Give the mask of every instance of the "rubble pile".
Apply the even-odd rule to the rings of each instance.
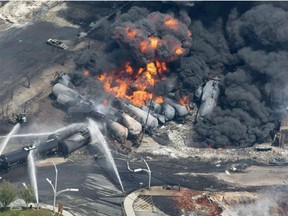
[[[193,215],[220,215],[222,211],[222,210],[218,205],[215,201],[214,203],[211,199],[210,200],[206,193],[196,192],[198,191],[193,191],[189,189],[181,189],[175,198],[176,204],[178,208],[182,211],[185,216],[186,214]]]
[[[156,129],[155,130],[152,136],[156,141],[162,145],[174,147],[174,148],[179,149],[183,148],[187,146],[187,144],[191,142],[190,138],[193,133],[192,126],[191,127],[192,121],[191,116],[187,116],[184,123],[178,123],[174,121],[171,121],[166,124],[161,126]]]

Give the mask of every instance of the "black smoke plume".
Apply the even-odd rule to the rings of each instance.
[[[123,47],[129,50],[132,56],[134,56],[135,60],[141,64],[158,60],[166,62],[176,60],[188,51],[192,44],[191,33],[186,25],[175,18],[171,15],[155,12],[150,13],[145,9],[137,7],[133,7],[126,13],[119,15],[113,25],[113,38]],[[154,45],[152,39],[157,40]]]
[[[219,34],[223,33],[221,38],[226,38],[226,43],[222,43],[220,50],[224,53],[221,57],[222,61],[216,60],[209,68],[220,63],[220,68],[224,76],[221,83],[221,92],[218,104],[213,113],[202,122],[199,122],[194,126],[197,133],[196,140],[211,145],[215,147],[232,145],[237,146],[250,146],[256,143],[261,143],[267,141],[271,141],[271,132],[275,127],[275,122],[281,120],[285,114],[285,108],[288,104],[287,97],[287,93],[278,89],[285,89],[288,81],[288,75],[287,68],[288,64],[287,37],[283,36],[288,29],[286,21],[288,14],[286,10],[270,4],[257,4],[249,10],[239,13],[236,7],[231,9],[226,23],[216,32]],[[207,48],[203,50],[204,56],[212,51]],[[212,64],[205,57],[200,59],[205,61],[206,65]],[[231,54],[236,58],[231,61]],[[217,46],[213,45],[212,52]],[[198,32],[193,29],[194,35]],[[203,27],[203,32],[208,28]],[[198,43],[195,38],[194,43]]]
[[[126,12],[119,12],[114,20],[102,27],[107,34],[103,41],[106,47],[96,60],[95,72],[103,72],[120,68],[121,64],[133,60],[134,64],[138,65],[157,60],[170,61],[173,68],[178,74],[186,90],[194,93],[199,86],[203,86],[208,79],[216,76],[220,77],[220,93],[216,107],[211,115],[206,117],[203,121],[198,121],[194,126],[195,131],[194,142],[200,142],[204,146],[211,145],[215,147],[226,146],[250,146],[256,143],[270,142],[272,132],[275,126],[275,122],[279,122],[285,114],[288,103],[287,87],[288,49],[287,37],[288,29],[287,25],[288,11],[287,4],[279,2],[250,2],[245,4],[236,2],[196,2],[194,7],[184,5],[176,7],[169,3],[153,2],[154,7],[150,7],[148,2],[145,10],[145,2],[134,3],[132,5],[142,5],[132,7]],[[151,48],[151,36],[159,39],[156,49]],[[164,22],[168,20],[177,19],[177,25],[167,27]],[[175,47],[182,49],[184,55],[175,55]],[[148,45],[144,50],[139,47],[141,43]],[[193,44],[189,33],[191,29],[193,40]]]

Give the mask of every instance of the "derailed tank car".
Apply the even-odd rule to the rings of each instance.
[[[88,130],[89,129],[85,130],[84,130],[69,137],[62,142],[59,143],[59,147],[62,153],[65,157],[67,156],[74,151],[86,145],[90,142],[90,134]]]
[[[43,142],[40,143],[36,145],[37,149],[36,151],[38,155],[45,156],[51,155],[59,151],[59,147],[58,142],[55,142],[54,139],[47,139],[47,141]]]
[[[31,150],[36,148],[33,146],[26,146],[28,147],[24,147],[21,149],[17,150],[4,154],[3,153],[0,157],[0,165],[1,173],[4,173],[9,171],[11,167],[17,166],[17,165],[21,164],[26,163],[28,155],[30,151]]]
[[[220,90],[219,87],[219,78],[215,78],[207,82],[203,89],[201,101],[201,104],[199,110],[198,109],[197,119],[201,120],[205,117],[211,114],[213,110],[217,105],[217,102]]]
[[[60,129],[55,132],[49,136],[47,141],[50,141],[52,146],[58,146],[60,151],[62,152],[64,156],[66,156],[72,152],[85,145],[89,143],[91,138],[89,130],[87,125],[82,123],[76,123]]]

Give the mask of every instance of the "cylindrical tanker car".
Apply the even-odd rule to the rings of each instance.
[[[74,151],[83,146],[89,143],[91,139],[91,136],[87,125],[83,123],[76,123],[60,129],[56,131],[52,134],[48,136],[47,141],[39,143],[35,146],[28,146],[18,150],[4,154],[0,156],[0,169],[2,173],[9,171],[10,168],[15,166],[19,164],[22,164],[26,162],[30,150],[35,149],[35,153],[39,155],[44,156],[50,155],[57,152],[61,152],[65,157]]]
[[[0,165],[1,173],[4,173],[9,171],[11,167],[18,166],[16,165],[26,163],[28,155],[30,151],[30,150],[35,149],[35,146],[26,146],[28,147],[24,147],[21,149],[17,150],[4,154],[3,153],[0,157]]]
[[[36,148],[36,152],[38,155],[45,156],[50,155],[59,151],[59,147],[58,142],[55,142],[54,139],[48,139],[47,141],[43,142],[40,143],[36,145],[37,149]]]
[[[88,130],[88,128],[86,124],[82,123],[76,123],[60,129],[56,131],[50,135],[48,137],[47,141],[52,142],[49,144],[54,146],[57,142],[57,146],[58,145],[66,139],[77,133]]]
[[[59,143],[59,146],[60,150],[65,157],[69,155],[72,152],[89,143],[91,138],[88,129],[87,129],[72,135],[73,136],[71,136]]]
[[[46,140],[52,143],[50,145],[54,146],[58,146],[60,152],[62,152],[64,156],[66,156],[72,152],[85,145],[89,143],[91,138],[89,130],[86,124],[82,123],[76,123],[60,129],[48,136],[48,140]]]

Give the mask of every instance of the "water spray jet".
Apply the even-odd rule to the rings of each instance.
[[[54,132],[44,132],[42,133],[31,133],[23,134],[11,135],[10,138],[25,137],[29,137],[40,136],[44,136],[49,135]],[[6,136],[0,136],[0,138],[4,138],[8,137],[8,135]]]
[[[16,133],[20,126],[20,125],[18,122],[13,128],[9,134],[7,136],[3,143],[1,143],[0,148],[0,155],[2,155],[2,153],[8,142],[13,134]]]
[[[109,160],[116,175],[121,187],[123,193],[124,192],[125,192],[119,173],[114,160],[112,156],[111,152],[108,147],[108,145],[103,135],[99,129],[96,123],[96,122],[91,119],[88,119],[89,123],[89,128],[91,136],[91,143],[94,144],[98,141],[100,141],[100,143],[102,146],[103,147],[108,159]]]
[[[38,208],[39,203],[38,190],[37,180],[36,171],[36,167],[35,167],[33,151],[30,151],[28,157],[28,161],[29,173],[31,184],[33,188],[34,192],[37,205],[37,210]]]

